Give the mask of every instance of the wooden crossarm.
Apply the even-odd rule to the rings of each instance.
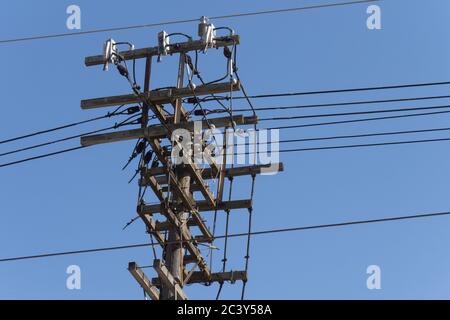
[[[81,145],[88,146],[99,144],[123,141],[133,140],[141,138],[154,139],[170,138],[166,126],[160,125],[154,125],[146,128],[141,128],[118,131],[111,132],[102,134],[83,136],[80,140]],[[217,128],[223,128],[231,125],[231,121],[230,117],[221,117],[217,118],[213,118],[209,119],[209,123],[213,125]],[[249,125],[257,122],[257,118],[253,117],[245,117],[241,115],[235,115],[232,119],[237,125]],[[194,120],[189,122],[181,123],[175,125],[169,124],[167,126],[172,132],[177,129],[185,129],[191,131],[193,131],[195,124]],[[203,128],[207,128],[207,122],[203,119],[201,123]]]
[[[148,48],[143,48],[125,51],[121,51],[120,54],[124,60],[129,60],[145,58],[159,55],[158,47],[150,47]],[[204,42],[199,40],[190,41],[169,45],[169,50],[170,54],[185,52],[196,50],[202,50],[205,46]],[[215,47],[217,48],[225,46],[230,46],[234,44],[239,44],[240,40],[239,35],[233,35],[231,36],[221,37],[215,38]],[[88,66],[102,65],[106,62],[103,55],[96,55],[94,56],[89,56],[85,58],[85,65]]]
[[[247,281],[248,279],[247,272],[243,271],[234,271],[232,272],[226,272],[212,273],[210,277],[206,277],[200,272],[194,272],[191,276],[187,282],[187,284],[200,283],[224,282],[229,281],[233,282],[238,281]],[[159,278],[152,278],[152,285],[159,287],[161,283]]]
[[[129,94],[81,100],[81,104],[80,105],[82,109],[90,109],[115,106],[122,105],[140,103],[145,101],[150,102],[154,105],[160,106],[185,97],[193,97],[194,93],[191,87],[188,87],[159,90],[155,90],[139,94]],[[225,93],[231,91],[240,91],[240,81],[235,82],[230,82],[199,85],[195,90],[195,96],[200,96],[214,94]]]
[[[247,199],[245,200],[224,201],[216,206],[211,206],[205,201],[198,201],[197,204],[199,211],[230,210],[237,209],[246,209],[252,207],[252,199]],[[152,215],[157,213],[161,213],[164,209],[164,205],[158,204],[152,205],[144,205],[142,208],[142,213],[145,214]]]

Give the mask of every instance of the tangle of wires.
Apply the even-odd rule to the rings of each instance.
[[[223,53],[227,61],[225,75],[217,79],[210,81],[205,81],[199,71],[198,65],[199,55],[198,51],[195,51],[195,61],[186,53],[181,53],[183,61],[183,68],[186,68],[189,85],[193,96],[190,101],[195,103],[193,109],[188,112],[187,116],[193,115],[202,117],[207,126],[218,149],[224,146],[219,146],[215,138],[214,131],[215,127],[211,124],[207,116],[207,113],[196,93],[196,86],[193,81],[194,76],[198,79],[202,85],[208,85],[220,82],[229,79],[230,87],[228,102],[228,107],[212,93],[211,98],[221,106],[223,110],[229,114],[232,131],[236,133],[237,128],[233,116],[233,86],[239,82],[244,95],[248,96],[239,78],[236,60],[237,55],[236,44],[234,42],[231,48],[224,46]],[[159,165],[157,157],[152,150],[147,151],[148,142],[144,138],[138,140],[128,160],[123,169],[127,168],[133,160],[139,157],[138,166],[130,182],[134,179],[141,170],[149,166],[153,168]],[[140,87],[136,81],[135,64],[133,60],[133,73],[131,78],[125,59],[118,53],[115,62],[118,72],[127,79],[131,87],[135,94],[140,95]],[[145,187],[139,186],[138,206],[144,204]],[[247,241],[245,260],[246,272],[248,269],[248,265],[250,245],[250,236]],[[225,246],[222,269],[224,272],[226,267],[228,239],[225,237]],[[249,208],[249,221],[248,230],[251,231],[252,217],[253,208]],[[182,33],[172,33],[167,36],[182,36],[191,40],[191,37]],[[230,210],[227,210],[226,235],[229,231],[229,226]],[[229,199],[231,200],[233,180],[229,180]],[[252,187],[251,196],[253,199],[255,179],[255,176],[252,176]],[[255,116],[256,112],[249,98],[246,99]],[[232,35],[233,31],[230,28],[224,27],[220,27],[215,30],[228,30]],[[244,295],[246,282],[244,282],[241,299],[243,299]],[[223,281],[220,285],[217,297],[218,299],[223,285]],[[217,217],[217,210],[214,219],[214,233]],[[125,228],[135,221],[133,218],[125,227]],[[219,192],[219,183],[217,183],[217,189],[216,196]],[[214,179],[218,180],[219,171]],[[148,124],[141,123],[144,127]],[[203,144],[203,152],[206,146]],[[256,123],[254,130],[257,130]],[[211,262],[212,260],[212,250],[211,253]],[[222,167],[220,171],[224,172]]]

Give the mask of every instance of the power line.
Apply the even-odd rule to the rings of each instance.
[[[382,117],[357,119],[340,121],[318,123],[273,127],[264,129],[287,129],[308,127],[339,124],[352,123],[380,120],[402,118],[418,116],[434,115],[439,114],[450,113],[450,111],[438,111],[440,112],[419,113],[403,115]],[[364,144],[326,147],[304,148],[281,150],[278,152],[293,152],[312,151],[323,150],[342,149],[351,148],[368,147],[392,145],[411,144],[431,142],[438,142],[447,141],[450,139],[444,138],[439,139],[415,140],[411,141],[387,142],[372,144]],[[77,150],[84,147],[75,147],[41,155],[23,159],[7,163],[0,164],[0,168],[6,167],[30,161],[48,157]],[[446,128],[441,129],[428,129],[435,131],[442,131]],[[313,138],[319,141],[320,138]],[[375,135],[374,133],[369,135]],[[250,154],[249,152],[244,154]]]
[[[58,143],[71,140],[77,138],[79,138],[86,135],[98,133],[106,131],[115,128],[115,126],[111,126],[113,127],[108,127],[106,128],[88,132],[59,139],[46,142],[22,148],[17,149],[10,151],[2,153],[0,153],[0,157],[17,153],[29,150]]]
[[[321,104],[300,105],[288,106],[264,107],[254,108],[258,111],[281,110],[298,109],[320,107],[339,106],[364,104],[383,103],[406,101],[413,101],[433,99],[439,99],[450,98],[450,95],[446,95],[442,96],[433,96],[409,98],[382,100],[373,100],[337,103]],[[353,115],[364,114],[407,111],[429,109],[446,108],[450,106],[433,106],[429,107],[410,108],[400,109],[394,109],[366,111],[359,112],[312,115],[308,115],[296,117],[287,117],[287,120],[291,118],[295,119],[306,118],[328,117],[335,116]],[[0,144],[11,142],[42,134],[51,132],[91,122],[110,117],[118,114],[110,113],[107,115],[72,123],[20,136],[1,141]],[[222,109],[212,110],[204,110],[208,113],[220,113],[227,111]],[[47,145],[47,143],[39,145],[31,147],[17,150],[20,151],[25,151],[37,147]],[[240,108],[242,109],[235,109],[233,110],[239,112],[248,111],[253,111],[253,109]],[[13,153],[17,151],[0,154],[1,156]],[[259,121],[267,121],[264,118]],[[63,139],[54,142],[64,141]],[[275,120],[283,120],[281,118]],[[71,139],[70,137],[65,139]]]
[[[416,110],[438,109],[443,108],[450,108],[450,105],[446,106],[433,106],[427,107],[407,108],[395,109],[375,110],[354,112],[342,113],[320,114],[307,115],[283,117],[262,118],[258,121],[288,120],[312,118],[329,117],[354,115],[369,114],[395,112],[400,112]],[[21,152],[70,140],[86,135],[100,132],[115,128],[114,126],[106,128],[67,137],[26,147],[13,150],[8,152],[0,153],[0,157]],[[300,125],[272,128],[267,129],[284,129],[334,124],[368,121],[386,119],[390,119],[400,117],[407,117],[424,115],[437,114],[435,113],[426,113],[422,114],[417,114],[378,118],[348,120],[329,123],[321,123]],[[111,116],[111,114],[54,128],[2,141],[5,142],[3,143],[22,139],[36,135],[62,129],[72,126],[105,118]],[[389,133],[383,133],[379,134],[374,134],[350,136],[347,137],[361,137],[379,135],[386,135]],[[306,106],[288,106],[286,107],[281,107],[265,108],[268,109],[291,108],[304,107]],[[299,141],[325,140],[325,138],[315,138],[313,139],[300,139]],[[423,131],[419,130],[418,132],[441,131],[446,129],[431,129]],[[403,132],[406,133],[415,133],[413,132]],[[252,109],[248,109],[249,111],[253,111]]]
[[[345,149],[351,148],[370,147],[384,146],[393,145],[412,144],[436,142],[450,141],[450,138],[439,138],[437,139],[414,140],[390,142],[386,142],[366,144],[345,145],[321,147],[286,149],[279,150],[280,153],[315,151],[322,150]],[[299,142],[321,140],[325,140],[349,138],[365,137],[381,135],[414,133],[450,130],[450,128],[440,128],[436,129],[431,129],[386,133],[378,133],[344,136],[324,137],[314,138],[296,139],[284,140],[283,143],[292,142]],[[59,151],[28,158],[3,164],[0,164],[0,168],[14,165],[30,161],[77,150],[88,146],[80,146]],[[255,154],[252,152],[246,152],[242,153],[237,153],[233,155],[250,155]],[[261,153],[259,150],[257,154]]]
[[[395,112],[400,112],[416,110],[438,109],[443,108],[450,108],[450,104],[449,106],[436,106],[412,108],[394,109],[376,110],[342,113],[318,114],[297,116],[264,118],[258,120],[260,121],[279,120],[287,120],[313,118],[341,116],[369,114]],[[86,135],[100,132],[115,128],[114,126],[106,128],[67,137],[14,150],[2,153],[0,153],[0,157],[41,147],[77,138]],[[53,131],[101,119],[112,116],[110,115],[103,116],[66,125],[21,136],[2,141],[4,143],[22,139],[36,135]],[[327,104],[325,105],[295,106],[276,107],[256,108],[256,110],[267,110],[292,109],[315,106],[320,106],[339,105],[341,104]],[[378,135],[387,135],[385,134],[369,134],[367,135],[348,136],[351,137],[360,137]],[[412,98],[400,99],[402,100],[429,99],[427,96],[423,98]],[[253,109],[238,109],[234,111],[253,111]],[[356,119],[357,122],[364,121],[369,121],[373,119]],[[222,109],[209,111],[212,113],[222,112]],[[446,129],[432,129],[424,131],[440,131]],[[358,104],[363,103],[372,103],[372,101],[367,102],[353,102]],[[423,115],[419,114],[417,115],[405,115],[405,117]],[[298,140],[301,141],[311,141],[308,139]],[[322,138],[312,139],[313,140],[323,140]],[[323,124],[312,124],[313,126],[322,125]],[[346,120],[342,123],[348,123]],[[377,102],[381,102],[384,100],[380,100]],[[346,105],[350,103],[342,103]],[[417,132],[425,132],[420,130]],[[444,97],[450,97],[450,96],[441,96]],[[412,132],[404,132],[407,133],[414,133]]]
[[[7,163],[1,164],[0,163],[0,168],[6,167],[26,162],[39,159],[48,157],[65,153],[77,150],[88,147],[86,146],[77,146],[79,147],[75,147],[62,150],[45,154],[37,156],[27,158]]]
[[[450,215],[450,212],[440,212],[436,213],[430,213],[411,215],[374,219],[349,221],[345,222],[304,226],[256,231],[243,233],[238,233],[219,236],[214,236],[214,240],[227,238],[247,237],[249,234],[253,236],[262,235],[303,231],[319,229],[335,228],[349,226],[388,222],[419,219],[447,216]],[[53,257],[78,254],[102,252],[109,251],[129,249],[156,246],[156,243],[139,243],[141,244],[136,244],[87,249],[81,250],[59,252],[39,254],[36,255],[22,256],[0,259],[0,262],[9,262]],[[172,243],[180,243],[180,240],[178,240]],[[172,242],[168,241],[165,243],[169,244]],[[186,240],[181,240],[184,242],[189,242]]]
[[[252,99],[265,98],[288,97],[296,96],[317,95],[322,94],[345,93],[353,92],[370,91],[397,89],[410,88],[449,85],[450,81],[444,81],[442,82],[435,82],[421,83],[411,84],[391,85],[368,87],[349,88],[341,89],[335,89],[315,91],[291,92],[264,94],[248,96],[248,98]],[[232,100],[247,99],[245,96],[234,96]],[[228,100],[230,97],[225,97],[217,97],[217,99],[222,100]],[[206,99],[203,99],[203,101],[212,101],[211,97]]]
[[[280,150],[277,152],[284,153],[296,152],[315,151],[323,150],[344,149],[354,148],[369,147],[387,146],[391,145],[414,144],[422,143],[439,142],[450,141],[450,138],[439,138],[437,139],[415,140],[400,141],[390,142],[385,142],[365,144],[343,145],[334,146],[318,147],[305,148],[287,149]],[[251,155],[255,152],[246,152],[244,153],[238,153],[235,155]],[[257,151],[258,154],[262,152]]]
[[[315,104],[299,105],[287,106],[265,107],[255,107],[256,112],[257,111],[286,110],[296,109],[311,108],[329,107],[340,106],[346,106],[366,104],[393,103],[392,102],[418,101],[422,100],[443,99],[450,98],[450,95],[444,95],[440,96],[431,96],[408,98],[389,99],[383,100],[364,100],[351,102],[331,103]],[[253,111],[252,109],[246,108],[235,108],[234,111],[239,112]],[[218,109],[212,110],[207,110],[207,112],[212,113],[221,113],[226,112],[226,110]]]
[[[78,150],[89,146],[79,146],[58,151],[45,154],[27,158],[7,163],[0,164],[0,168],[14,165],[30,161],[48,157],[65,153]],[[129,120],[134,118],[140,115],[135,115],[129,117],[125,120],[111,127],[111,128],[116,129],[123,126],[134,124],[135,120],[129,122]],[[57,140],[56,140],[41,144],[42,145],[46,145],[55,143],[75,138],[73,137],[69,137]],[[36,145],[31,147],[15,150],[8,153],[14,153],[29,149],[36,148],[41,145]],[[104,129],[96,130],[98,131],[105,131],[110,129],[109,127]],[[80,135],[75,136],[79,137]]]
[[[37,144],[30,146],[17,149],[9,151],[2,153],[0,153],[0,157],[17,153],[37,148],[54,144],[82,137],[88,135],[102,132],[113,129],[117,129],[118,128],[126,125],[131,124],[133,124],[133,120],[130,124],[129,121],[130,119],[134,118],[140,115],[134,115],[136,116],[131,116],[126,119],[123,121],[112,126],[101,129],[96,130],[79,134],[66,137],[42,143]]]
[[[387,113],[394,112],[417,111],[422,110],[443,109],[450,108],[450,105],[445,105],[443,106],[434,106],[422,107],[408,108],[386,109],[377,110],[361,111],[354,112],[336,113],[321,114],[305,115],[287,116],[275,117],[263,118],[257,119],[260,121],[269,121],[288,120],[303,119],[312,118],[329,117],[346,116],[361,115],[366,114]]]
[[[108,116],[101,116],[94,118],[90,119],[72,123],[67,124],[52,128],[35,132],[33,133],[27,134],[20,136],[12,138],[7,139],[0,141],[0,144],[3,144],[35,136],[64,129],[91,122],[106,118]]]
[[[329,117],[342,116],[368,114],[411,111],[414,110],[422,110],[446,108],[450,108],[450,105],[446,106],[436,106],[424,107],[396,109],[375,110],[343,113],[319,114],[295,116],[264,118],[258,120],[260,121],[289,120],[312,118]],[[49,145],[69,140],[83,136],[83,135],[92,134],[115,128],[114,126],[106,128],[67,137],[47,142],[2,153],[0,153],[0,157]],[[425,113],[421,114],[415,114],[390,117],[377,118],[361,119],[350,120],[328,123],[321,123],[272,128],[267,129],[283,129],[316,126],[331,124],[335,124],[356,122],[377,120],[386,119],[390,119],[400,117],[406,117],[439,114],[441,113]],[[58,130],[97,120],[112,116],[110,115],[103,116],[78,122],[65,125],[17,137],[2,141],[0,143],[10,142],[41,134]],[[264,108],[267,109],[292,108],[303,107],[306,106],[288,106],[286,107],[282,107]],[[252,109],[248,109],[249,111],[253,111]]]
[[[367,118],[347,120],[327,122],[315,123],[311,123],[295,125],[281,126],[266,128],[264,129],[288,129],[299,128],[319,126],[332,125],[352,123],[383,120],[403,118],[421,116],[425,116],[450,113],[450,111],[437,111],[439,112],[418,113],[402,115],[392,116],[388,116],[371,118]]]
[[[118,112],[123,106],[122,104],[112,112],[109,112],[105,115],[89,119],[62,125],[48,129],[42,130],[27,134],[12,138],[10,138],[0,141],[0,144],[3,144],[24,139],[27,138],[39,135],[56,131],[88,123],[103,119],[108,118],[115,116],[127,114],[130,115],[139,111],[136,107],[130,107],[123,111]]]
[[[143,244],[128,245],[120,246],[109,247],[90,249],[79,250],[73,251],[69,251],[54,253],[39,254],[37,255],[17,257],[12,258],[0,259],[0,262],[7,262],[25,260],[44,258],[51,257],[70,255],[80,254],[85,253],[92,253],[105,251],[109,251],[136,248],[152,246],[152,244],[145,243]]]
[[[408,134],[423,133],[436,132],[445,131],[450,131],[450,126],[445,128],[422,129],[414,130],[401,131],[383,132],[372,133],[360,134],[348,135],[332,136],[322,137],[304,138],[292,139],[280,140],[279,143],[307,142],[316,141],[342,139],[358,138],[379,136],[394,135]],[[242,144],[235,144],[238,145],[254,145],[254,143],[244,143]],[[259,144],[269,144],[270,142],[264,143],[256,143]]]
[[[53,34],[16,38],[0,40],[0,44],[38,40],[75,36],[86,35],[90,34],[129,30],[171,25],[188,23],[193,22],[197,22],[200,18],[189,18],[191,19],[172,20],[161,22],[145,24],[116,27],[96,29],[85,31],[66,33]],[[335,7],[356,4],[375,2],[380,0],[365,0],[363,1],[356,1],[336,3],[332,3],[321,5],[317,5],[280,9],[261,11],[242,13],[237,13],[226,15],[211,16],[209,19],[216,20],[233,18],[238,17],[243,17],[281,13],[309,10],[314,9]]]
[[[212,19],[224,19],[236,17],[251,16],[270,14],[278,13],[282,13],[298,11],[313,9],[321,8],[325,8],[341,6],[356,4],[360,4],[373,2],[377,2],[380,0],[368,0],[364,1],[352,1],[348,2],[334,3],[319,5],[315,5],[302,7],[282,9],[271,10],[256,12],[244,13],[238,14],[224,15],[220,16],[210,17]]]
[[[297,227],[278,229],[267,230],[252,232],[251,235],[263,235],[277,233],[282,233],[289,232],[310,230],[327,228],[342,227],[347,226],[368,224],[375,223],[387,222],[407,220],[426,218],[445,216],[450,215],[450,212],[441,212],[437,213],[432,213],[402,216],[384,218],[364,220],[351,221],[338,223],[315,225],[302,227]],[[247,236],[247,233],[239,233],[235,234],[229,235],[229,237],[242,237]]]

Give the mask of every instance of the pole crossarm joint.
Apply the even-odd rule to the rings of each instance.
[[[154,262],[153,266],[159,276],[159,278],[164,285],[168,287],[170,291],[174,294],[174,299],[177,300],[188,300],[187,296],[184,292],[180,284],[173,276],[166,266],[158,259],[157,258]]]
[[[159,300],[160,298],[160,294],[158,289],[152,283],[147,277],[140,267],[138,266],[136,262],[130,262],[128,268],[129,271],[135,279],[141,286],[147,295],[151,297],[152,300]]]

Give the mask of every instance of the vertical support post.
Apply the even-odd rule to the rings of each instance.
[[[180,230],[174,229],[176,228],[169,229],[168,241],[170,242],[166,249],[166,264],[173,277],[182,287],[183,284],[184,264],[183,262],[184,258],[183,239],[179,238],[182,233],[182,228],[187,228],[187,222],[189,213],[185,212],[178,213],[178,217],[182,223]],[[181,164],[175,168],[178,178],[178,183],[185,194],[190,194],[190,189],[191,179],[190,172]],[[184,53],[180,53],[177,82],[176,88],[182,88],[183,86],[185,60]],[[181,121],[182,101],[181,99],[177,99],[175,103],[174,119],[174,123],[178,123]],[[162,299],[177,299],[174,295],[175,293],[163,286],[161,293]],[[174,202],[181,202],[181,200],[174,196]]]
[[[178,212],[178,217],[182,223],[179,230],[175,228],[169,229],[169,234],[168,239],[169,243],[166,248],[166,264],[175,281],[179,283],[181,287],[183,285],[184,265],[184,256],[183,239],[179,237],[182,233],[183,228],[187,228],[187,221],[189,217],[189,212]],[[181,165],[176,168],[179,178],[178,182],[181,188],[185,193],[189,194],[190,190],[191,179],[190,172]],[[175,299],[173,289],[162,286],[161,297],[162,300],[168,300]],[[174,197],[174,201],[181,202],[178,197]]]
[[[179,57],[178,75],[176,87],[178,88],[182,88],[183,86],[184,73],[185,63],[185,54],[182,52]],[[175,104],[174,121],[175,124],[180,122],[181,121],[182,101],[181,99],[177,99]]]
[[[151,58],[150,56],[146,58],[145,72],[144,89],[144,93],[148,92],[150,89],[151,66],[152,62],[152,56]],[[149,107],[146,102],[143,104],[142,117],[142,128],[146,128],[148,124],[148,119]]]

